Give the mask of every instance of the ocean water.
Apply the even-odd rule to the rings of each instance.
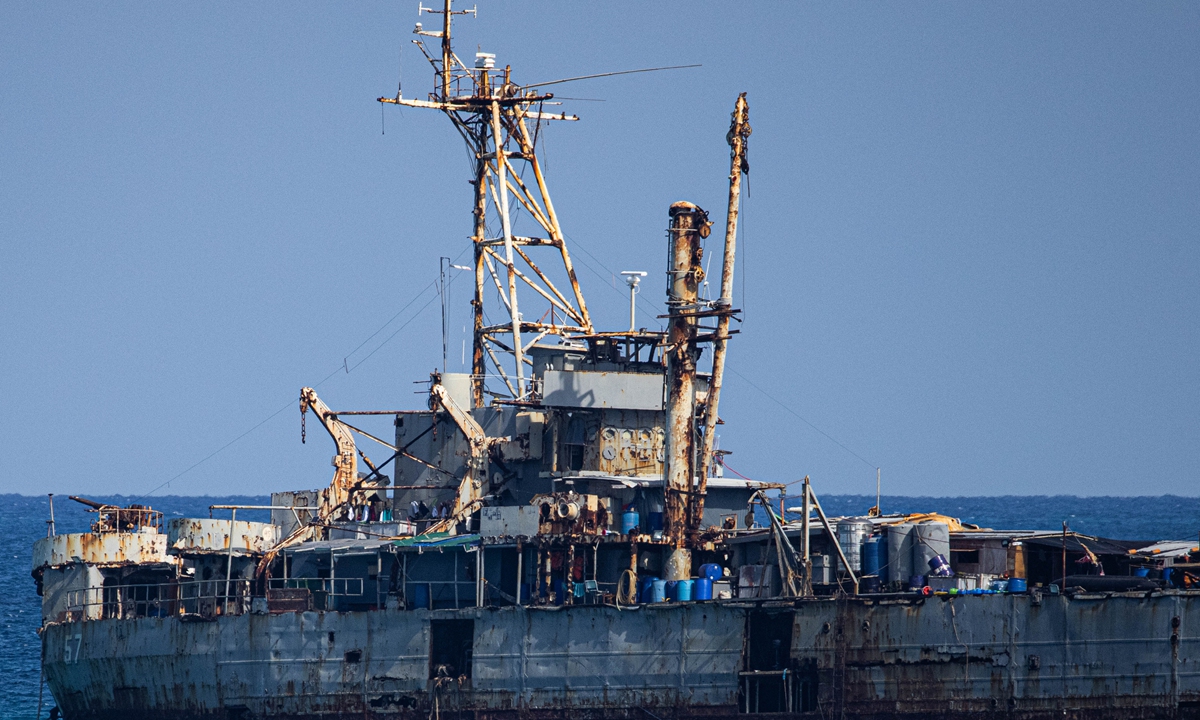
[[[940,512],[973,524],[1000,529],[1033,529],[1060,530],[1064,520],[1077,532],[1114,538],[1143,540],[1188,539],[1200,537],[1200,498],[1170,497],[1082,497],[1063,496],[952,497],[948,498],[883,496],[881,504],[884,512]],[[37,634],[40,618],[40,604],[30,572],[32,544],[47,533],[48,504],[45,496],[0,495],[0,556],[0,677],[5,678],[0,694],[0,716],[20,720],[37,718],[40,680],[40,642]],[[147,501],[165,517],[208,517],[211,504],[268,504],[269,497],[200,497],[162,496]],[[62,496],[54,498],[58,533],[86,531],[93,517],[85,507]],[[830,495],[819,498],[827,515],[862,515],[876,502],[873,496]],[[138,501],[134,498],[113,496],[93,498],[119,506]],[[267,512],[242,511],[239,519],[266,521]],[[42,719],[54,703],[47,689],[42,700]],[[785,500],[788,507],[799,503]]]

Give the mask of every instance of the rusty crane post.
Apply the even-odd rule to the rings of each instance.
[[[676,202],[670,208],[668,287],[667,390],[667,444],[665,478],[665,532],[676,548],[681,546],[687,530],[687,508],[693,487],[695,451],[695,386],[697,357],[696,330],[698,307],[698,291],[703,279],[701,238],[708,234],[709,223],[706,212],[690,202]]]
[[[748,120],[748,106],[745,93],[741,93],[736,102],[727,138],[731,151],[727,220],[720,294],[713,312],[717,315],[717,329],[714,335],[712,374],[705,404],[705,413],[701,440],[702,446],[697,465],[698,484],[689,504],[690,510],[689,526],[693,533],[701,529],[709,469],[713,455],[719,401],[723,378],[730,319],[737,311],[732,308],[734,269],[742,174],[748,173],[747,142],[751,129]]]

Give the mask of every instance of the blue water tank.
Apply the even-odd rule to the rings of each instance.
[[[862,546],[861,561],[861,575],[866,576],[879,576],[881,567],[881,538],[878,536],[871,536],[864,541]]]
[[[660,580],[657,576],[642,576],[639,582],[639,601],[642,603],[648,603],[653,602],[652,588],[654,582]]]
[[[664,602],[666,599],[666,581],[660,579],[656,579],[652,582],[651,601],[654,602]]]
[[[621,515],[621,522],[622,534],[631,534],[639,525],[640,520],[639,515],[636,511],[627,511]]]
[[[680,602],[690,602],[693,598],[694,580],[690,579],[678,581],[676,587],[676,595],[675,599]]]
[[[712,599],[712,579],[705,577],[695,579],[694,592],[694,599],[699,601]]]
[[[665,595],[667,600],[672,601],[678,600],[677,593],[679,581],[667,580],[665,583]]]
[[[1009,593],[1022,593],[1027,591],[1027,584],[1026,579],[1020,578],[1009,578],[1007,588]]]
[[[700,566],[699,571],[701,577],[711,580],[718,580],[722,578],[724,574],[722,566],[714,563],[708,563]]]
[[[412,609],[429,609],[430,605],[430,593],[429,585],[424,583],[409,585],[410,591]]]

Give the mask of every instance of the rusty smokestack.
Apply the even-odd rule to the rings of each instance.
[[[666,359],[667,404],[666,409],[667,438],[664,498],[664,521],[666,534],[676,547],[681,547],[687,531],[687,511],[695,474],[695,383],[698,354],[696,339],[698,292],[703,280],[701,239],[708,235],[710,224],[705,211],[690,202],[676,202],[670,208],[667,302],[669,323]]]

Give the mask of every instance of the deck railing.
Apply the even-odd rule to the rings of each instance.
[[[243,579],[228,581],[221,579],[150,584],[113,585],[70,591],[67,596],[67,621],[78,621],[109,619],[127,619],[189,615],[212,617],[223,615],[239,615],[249,611],[251,599],[251,581]]]

